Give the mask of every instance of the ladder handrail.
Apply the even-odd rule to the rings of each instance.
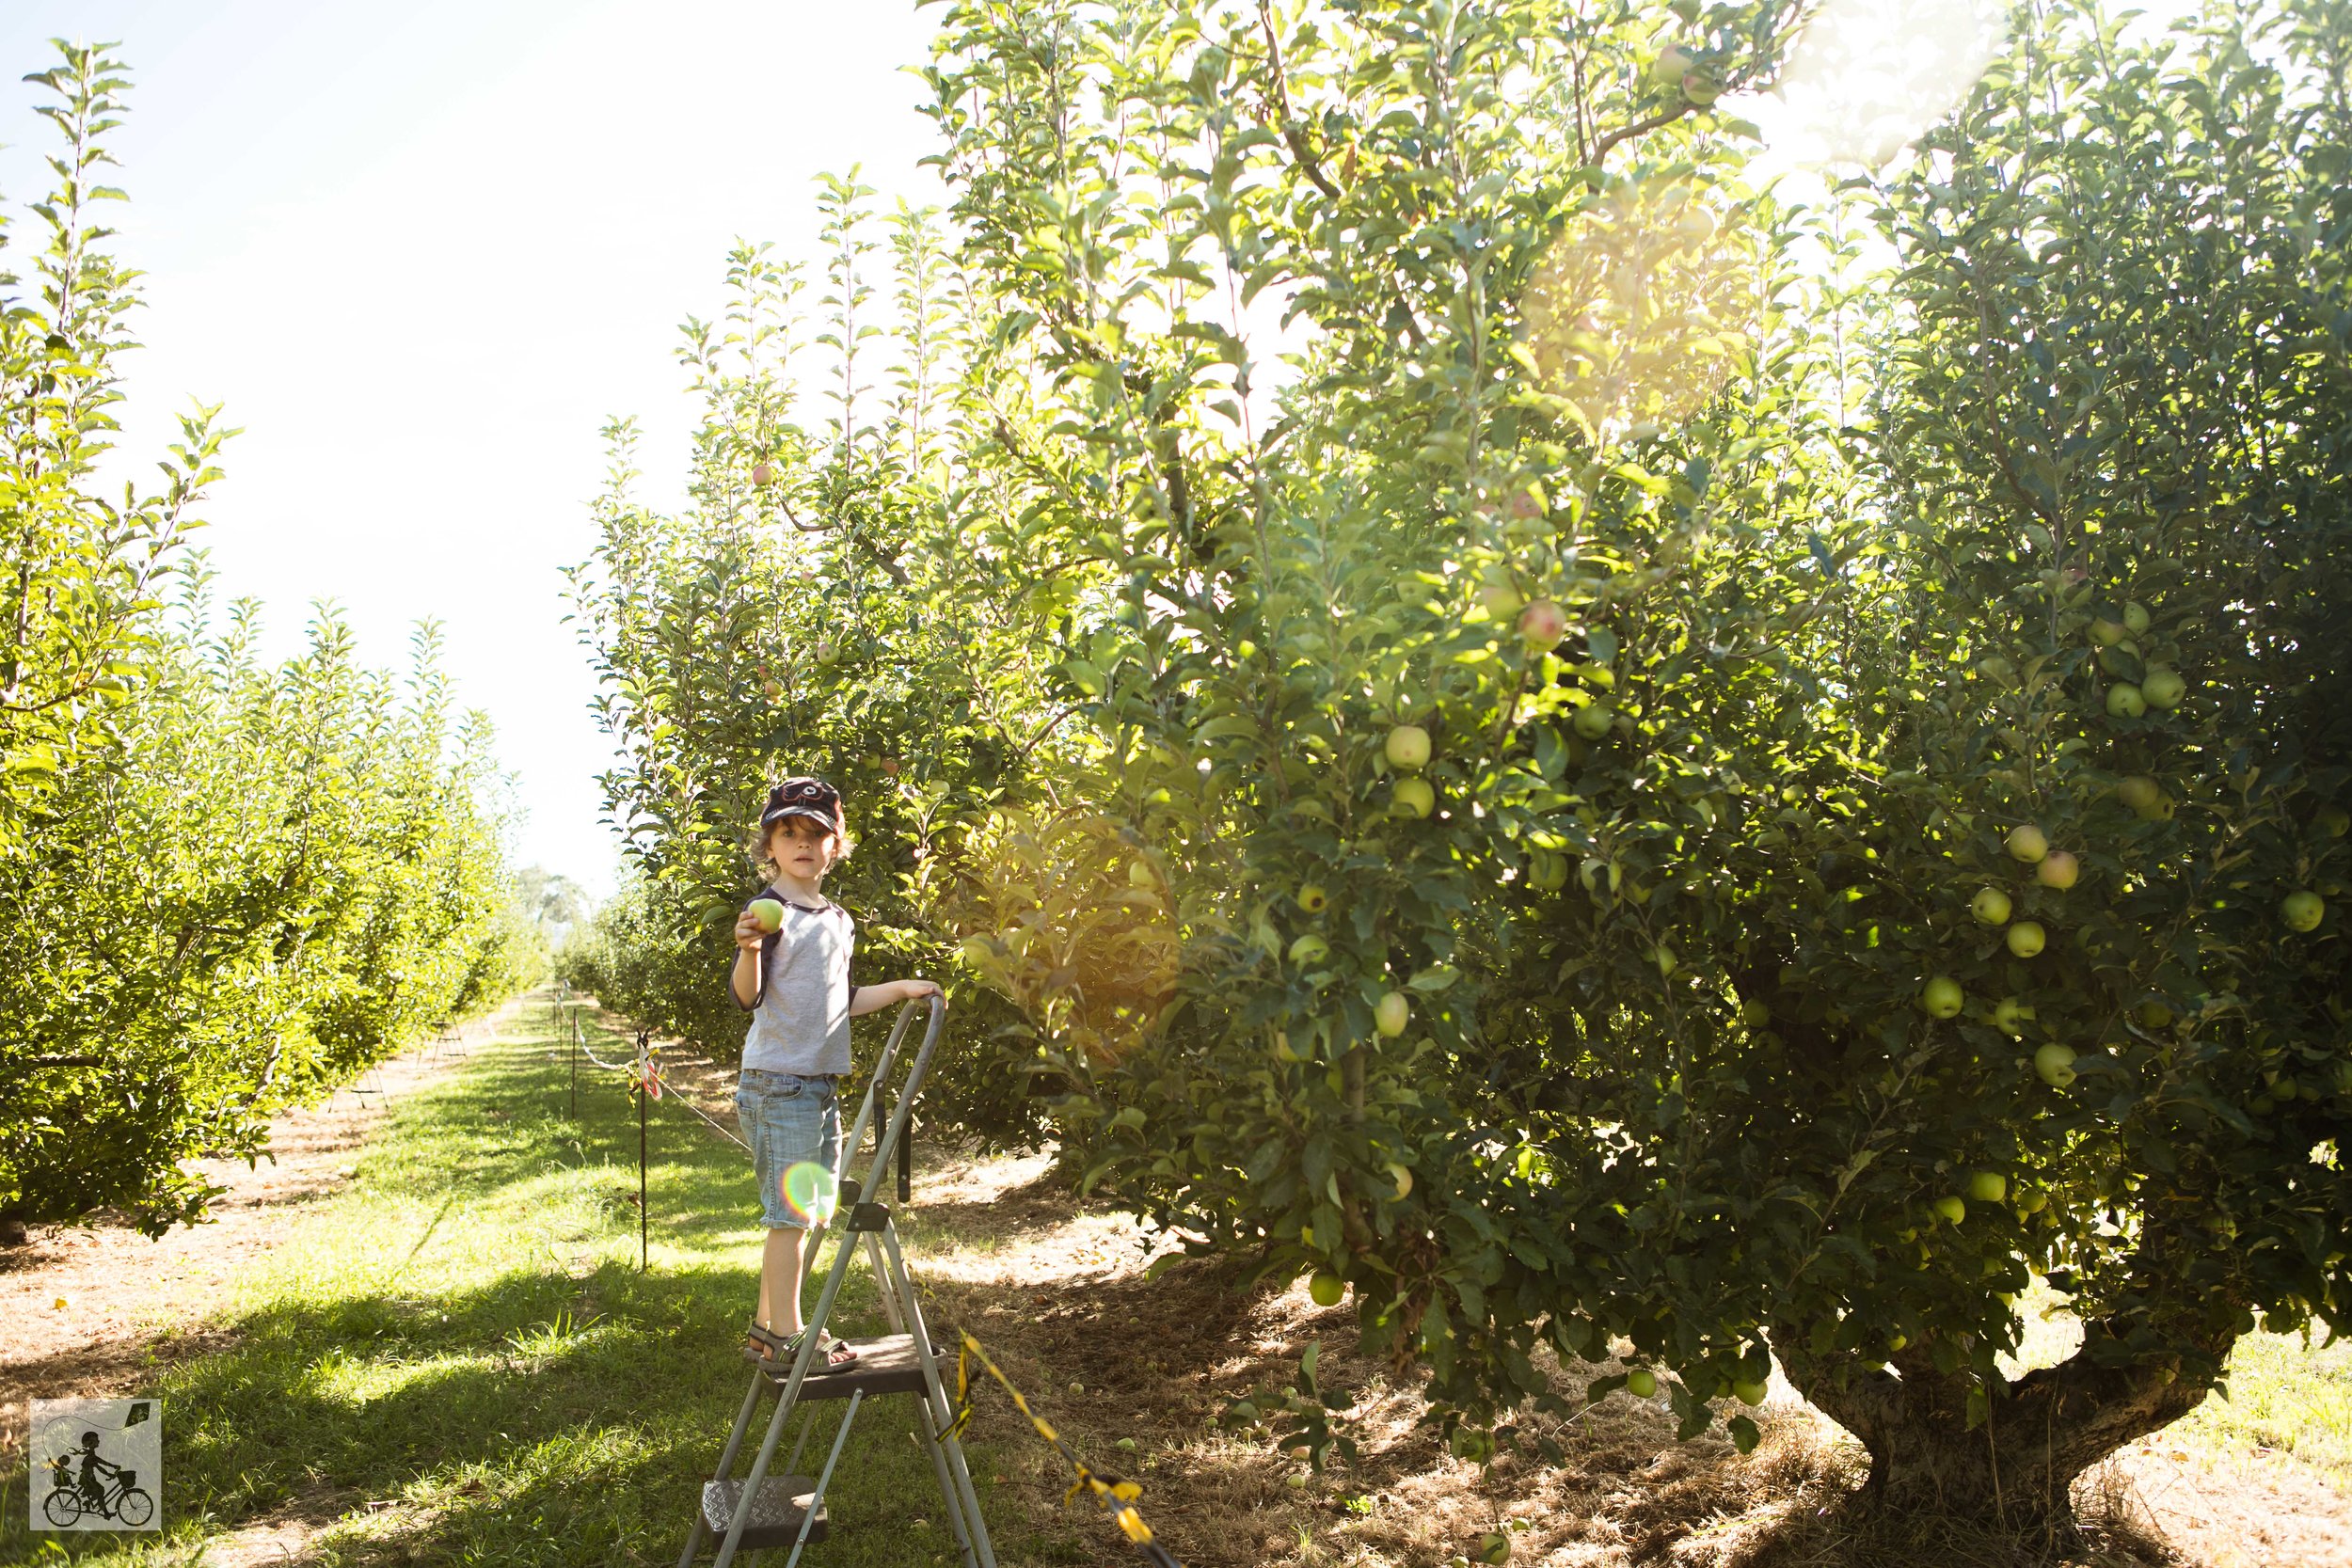
[[[861,1199],[870,1200],[881,1189],[888,1160],[904,1135],[914,1104],[944,1029],[947,1007],[943,991],[920,1000],[928,1004],[929,1016],[921,1043],[884,1129],[879,1135],[873,1163],[859,1188]],[[869,1080],[851,1130],[843,1145],[845,1164],[851,1160],[870,1123],[881,1092],[894,1068],[917,1001],[904,1003]],[[814,1233],[820,1239],[824,1227],[817,1227]]]

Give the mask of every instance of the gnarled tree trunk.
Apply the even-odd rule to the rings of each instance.
[[[2177,1355],[2127,1354],[2115,1323],[2087,1323],[2085,1344],[2067,1361],[1990,1387],[1982,1421],[1969,1423],[1969,1397],[1978,1381],[1968,1370],[1940,1371],[1926,1347],[1911,1346],[1880,1370],[1849,1354],[1814,1355],[1796,1331],[1774,1336],[1775,1352],[1795,1388],[1859,1438],[1871,1459],[1870,1478],[1854,1501],[1858,1511],[1887,1522],[1943,1520],[2030,1542],[2071,1543],[2076,1532],[2070,1495],[2074,1479],[2121,1446],[2180,1418],[2206,1397],[2210,1375],[2234,1341],[2235,1329],[2200,1330]]]

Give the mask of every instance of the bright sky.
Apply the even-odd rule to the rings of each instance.
[[[919,160],[936,145],[907,65],[924,60],[937,9],[916,14],[910,0],[819,5],[804,0],[417,0],[396,8],[279,0],[10,0],[0,15],[7,80],[56,64],[52,36],[119,41],[136,86],[114,149],[131,204],[108,206],[120,260],[148,273],[123,447],[144,472],[191,398],[221,403],[236,426],[204,534],[224,594],[261,597],[278,649],[294,652],[315,598],[341,604],[371,664],[399,664],[419,617],[442,620],[459,702],[489,712],[528,815],[518,856],[609,892],[618,864],[593,777],[612,755],[586,709],[595,682],[562,614],[560,570],[591,547],[586,504],[602,482],[599,425],[616,413],[641,416],[648,497],[666,505],[677,495],[693,409],[673,353],[680,320],[719,309],[725,249],[736,236],[774,240],[787,255],[813,248],[813,175],[858,164],[882,198],[945,199]],[[0,98],[0,193],[13,206],[42,193],[48,126],[31,112],[41,89],[23,85]]]

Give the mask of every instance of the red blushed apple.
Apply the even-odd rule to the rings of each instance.
[[[1566,617],[1559,606],[1549,599],[1539,599],[1529,604],[1518,617],[1518,629],[1520,637],[1531,648],[1547,650],[1557,645],[1566,634]]]
[[[2079,876],[2079,862],[2074,854],[2062,850],[2052,850],[2037,864],[2036,875],[2038,880],[2044,885],[2058,890],[2068,889],[2074,885]]]
[[[756,487],[765,488],[773,482],[775,475],[774,467],[770,463],[763,461],[754,465],[751,473],[751,482]]]

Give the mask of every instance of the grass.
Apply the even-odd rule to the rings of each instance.
[[[2336,1489],[2352,1497],[2352,1341],[2306,1346],[2301,1338],[2258,1333],[2240,1339],[2233,1350],[2226,1395],[2212,1395],[2186,1418],[2159,1434],[2157,1440],[2228,1454],[2262,1449],[2289,1454],[2320,1471]]]
[[[747,1159],[670,1100],[652,1107],[649,1272],[638,1273],[636,1117],[616,1074],[582,1069],[577,1121],[566,1115],[565,1077],[545,1008],[533,1007],[458,1074],[400,1101],[346,1191],[310,1212],[244,1289],[226,1351],[183,1362],[165,1372],[164,1536],[27,1536],[22,1474],[8,1481],[0,1560],[71,1556],[89,1563],[193,1563],[203,1539],[288,1509],[332,1518],[313,1546],[325,1565],[424,1561],[533,1565],[673,1562],[749,1376],[736,1351],[755,1292],[759,1236]],[[835,1528],[821,1556],[826,1564],[919,1564],[954,1555],[905,1398],[866,1402],[828,1501]],[[861,1264],[848,1280],[834,1323],[844,1333],[882,1333],[872,1281]],[[1056,1545],[1014,1517],[989,1521],[1016,1557]],[[811,1446],[820,1455],[843,1404],[825,1403]],[[972,1460],[985,1481],[991,1454],[978,1443]]]
[[[2258,1332],[2240,1337],[2231,1351],[2225,1388],[2209,1395],[2189,1415],[2150,1437],[2150,1441],[2209,1463],[2263,1452],[2289,1455],[2311,1467],[2330,1486],[2352,1497],[2352,1340],[2328,1345],[2298,1337]],[[2048,1287],[2038,1281],[2017,1303],[2026,1328],[2018,1357],[2004,1363],[2007,1371],[2054,1365],[2074,1352],[2082,1332]]]
[[[299,1518],[313,1526],[300,1560],[328,1568],[402,1563],[671,1563],[745,1386],[735,1346],[755,1289],[758,1241],[747,1160],[671,1100],[653,1106],[650,1272],[638,1273],[634,1109],[612,1074],[583,1070],[576,1121],[544,1007],[531,1009],[460,1073],[398,1101],[344,1190],[303,1211],[206,1344],[162,1373],[167,1439],[164,1538],[27,1536],[22,1474],[0,1481],[0,1560],[51,1557],[110,1564],[254,1564],[283,1560],[257,1527]],[[978,1160],[924,1153],[903,1232],[934,1323],[971,1327],[1089,1462],[1141,1480],[1143,1513],[1191,1568],[1387,1568],[1458,1562],[1491,1529],[1511,1535],[1518,1563],[1758,1568],[1784,1563],[1992,1562],[1954,1543],[1895,1554],[1840,1535],[1837,1501],[1862,1472],[1857,1450],[1792,1400],[1767,1405],[1763,1449],[1742,1458],[1717,1433],[1677,1445],[1670,1415],[1621,1392],[1572,1419],[1526,1418],[1565,1451],[1560,1465],[1508,1451],[1484,1469],[1447,1455],[1413,1386],[1357,1352],[1350,1307],[1315,1308],[1300,1284],[1239,1287],[1232,1264],[1187,1259],[1147,1282],[1151,1241],[1130,1218],[1072,1198],[1041,1158]],[[2162,1437],[2167,1445],[2281,1450],[2344,1479],[2352,1354],[2260,1336],[2240,1345],[2229,1402],[2211,1401]],[[836,1531],[812,1557],[818,1565],[944,1565],[956,1560],[904,1399],[863,1409],[829,1500]],[[1069,1474],[991,1389],[967,1443],[999,1559],[1015,1565],[1133,1562],[1123,1542],[1088,1509],[1063,1507]],[[1319,1475],[1224,1415],[1237,1397],[1271,1404],[1316,1339],[1327,1382],[1357,1395],[1361,1462]],[[2124,1523],[2080,1562],[2119,1565],[2181,1562]],[[2028,1362],[2062,1355],[2071,1326],[2027,1297]],[[880,1332],[870,1278],[853,1270],[837,1327]],[[825,1404],[810,1443],[821,1453],[841,1405]],[[1563,1370],[1562,1389],[1580,1389],[1591,1368]]]

